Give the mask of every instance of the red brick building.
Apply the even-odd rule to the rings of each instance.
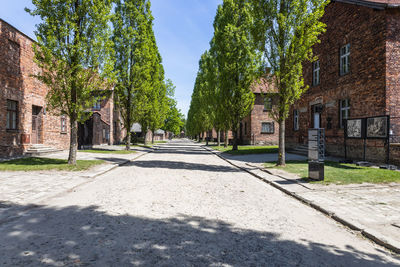
[[[32,47],[33,40],[6,22],[0,19],[0,133],[0,157],[10,157],[22,155],[33,146],[40,145],[55,149],[68,149],[70,138],[69,134],[70,130],[69,121],[67,117],[63,116],[55,116],[49,113],[46,109],[46,96],[48,88],[31,75],[38,72],[38,68],[33,60],[34,54]],[[92,118],[92,132],[93,136],[92,140],[93,144],[113,143],[113,131],[112,127],[113,115],[113,104],[112,97],[108,97],[100,103],[100,108],[94,111]]]
[[[326,152],[331,155],[344,156],[345,152],[344,128],[347,119],[389,115],[390,119],[391,131],[394,136],[400,135],[400,0],[376,0],[372,1],[346,0],[333,1],[327,6],[322,20],[327,26],[327,31],[321,37],[321,43],[316,45],[313,50],[315,55],[319,58],[317,62],[304,64],[304,75],[305,81],[310,87],[298,102],[293,105],[286,127],[287,146],[290,148],[307,143],[307,129],[312,128],[325,128],[326,134]],[[366,160],[384,162],[387,158],[388,147],[387,140],[381,139],[366,139]],[[363,139],[348,139],[346,143],[347,156],[354,159],[360,159],[364,157]],[[393,144],[391,148],[392,160],[399,162],[397,146]]]
[[[238,133],[239,144],[244,145],[274,145],[278,144],[279,132],[279,124],[275,122],[271,115],[271,111],[276,104],[272,92],[268,87],[267,83],[264,81],[260,85],[254,86],[253,91],[255,95],[255,99],[254,106],[250,114],[240,122]],[[215,141],[218,135],[214,129],[207,135],[212,137]],[[232,143],[233,137],[232,132],[228,130],[228,137],[229,143]],[[225,140],[222,132],[221,134],[221,140]]]

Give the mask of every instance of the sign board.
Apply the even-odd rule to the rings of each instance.
[[[325,155],[325,138],[324,129],[318,129],[309,129],[308,142],[308,157],[309,161],[316,161],[320,162],[324,161]]]
[[[365,119],[347,119],[346,122],[345,127],[346,125],[345,133],[347,138],[362,139],[365,137]]]
[[[387,116],[382,116],[378,117],[373,117],[367,118],[366,135],[367,138],[382,139],[380,138],[384,139],[388,138],[389,126],[389,117]]]

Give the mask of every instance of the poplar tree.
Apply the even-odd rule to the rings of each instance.
[[[183,116],[180,111],[177,107],[177,101],[174,99],[175,87],[170,79],[169,78],[166,82],[167,100],[168,110],[163,129],[167,131],[171,132],[176,136],[180,134],[181,130],[184,125],[184,121],[182,120]]]
[[[255,26],[252,32],[259,49],[263,51],[271,69],[270,76],[270,82],[274,84],[277,91],[278,105],[274,114],[275,119],[279,124],[279,148],[278,165],[285,165],[285,122],[289,114],[290,106],[309,88],[304,84],[303,71],[303,63],[306,61],[313,61],[317,58],[313,57],[312,46],[319,42],[318,36],[325,31],[326,25],[320,21],[324,13],[324,10],[329,1],[323,0],[253,0],[253,12],[255,15]]]
[[[130,151],[131,132],[131,128],[134,122],[140,122],[143,130],[146,134],[149,125],[148,120],[142,119],[149,115],[150,97],[151,99],[153,91],[154,79],[158,79],[158,70],[156,74],[154,64],[158,55],[154,49],[154,42],[152,30],[152,23],[153,19],[150,8],[150,1],[146,0],[115,0],[115,14],[112,21],[114,30],[113,37],[116,55],[115,69],[117,70],[117,81],[115,89],[117,104],[119,108],[123,122],[124,127],[127,131],[126,142],[126,149]]]
[[[218,67],[218,79],[219,93],[224,102],[222,102],[225,119],[229,121],[234,138],[233,143],[233,150],[238,150],[238,130],[240,121],[250,113],[253,107],[255,98],[251,88],[252,83],[261,76],[261,55],[256,49],[255,43],[250,32],[254,22],[251,3],[245,0],[224,0],[222,4],[218,8],[214,23],[214,37],[211,49],[215,55],[215,57]]]
[[[59,115],[68,115],[70,123],[70,143],[68,163],[75,165],[78,143],[78,122],[84,122],[92,114],[87,111],[97,100],[95,92],[110,87],[108,83],[112,82],[112,43],[109,38],[110,34],[109,24],[112,6],[112,0],[32,0],[35,9],[24,9],[33,16],[39,16],[42,22],[37,27],[35,34],[38,42],[34,44],[35,61],[42,71],[33,75],[48,87],[47,104],[48,110]]]

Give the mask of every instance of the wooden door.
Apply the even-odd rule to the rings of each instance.
[[[41,107],[37,106],[32,106],[32,135],[31,133],[32,140],[32,144],[39,144],[40,142],[40,132],[41,120],[40,116],[41,112]]]

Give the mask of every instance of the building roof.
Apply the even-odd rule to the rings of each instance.
[[[131,132],[135,132],[139,133],[137,132],[142,132],[142,128],[140,124],[138,123],[134,123],[131,128]]]
[[[159,129],[157,130],[153,133],[158,134],[162,135],[165,134],[165,131],[161,129]]]
[[[6,21],[4,19],[0,18],[0,22],[5,24],[9,26],[9,27],[13,29],[28,39],[34,43],[36,43],[36,41],[26,34]]]
[[[274,84],[273,84],[272,80],[268,79],[265,77],[262,78],[253,83],[252,88],[253,93],[257,94],[264,93],[273,93],[277,92],[277,91]]]
[[[399,8],[400,6],[400,0],[333,0],[333,1],[351,4],[354,4],[368,7],[377,9],[394,8]]]

